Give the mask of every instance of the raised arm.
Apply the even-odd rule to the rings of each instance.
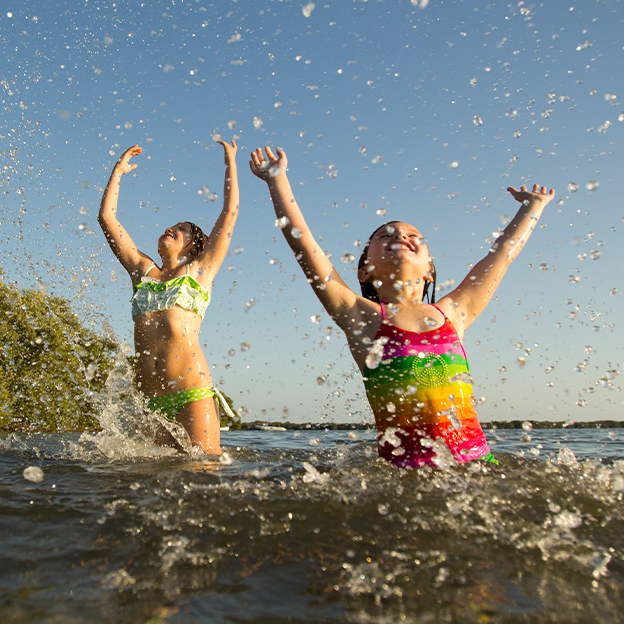
[[[555,196],[554,188],[548,192],[546,187],[535,184],[530,192],[524,184],[519,191],[511,186],[507,189],[516,200],[522,203],[520,209],[495,242],[490,253],[478,263],[474,267],[458,287],[440,300],[439,305],[451,319],[460,335],[468,328],[481,313],[489,302],[510,265],[524,246],[533,231],[544,208]]]
[[[138,250],[130,236],[118,220],[116,214],[117,210],[121,177],[138,167],[137,163],[130,164],[130,158],[142,154],[142,150],[137,144],[125,151],[114,167],[103,195],[99,212],[98,221],[113,252],[120,262],[130,275],[133,285],[139,280],[144,266],[151,261],[147,256]]]
[[[202,281],[212,282],[218,271],[227,253],[238,214],[239,208],[239,191],[236,160],[237,147],[234,141],[230,144],[223,141],[217,141],[224,149],[225,166],[224,197],[223,208],[211,232],[204,250],[197,259],[202,277]]]
[[[275,156],[269,147],[265,147],[266,159],[259,148],[251,154],[250,168],[255,175],[267,183],[281,229],[314,291],[324,307],[340,327],[344,329],[351,322],[356,304],[360,298],[346,285],[314,238],[294,197],[287,175],[287,158],[285,152],[278,147]]]

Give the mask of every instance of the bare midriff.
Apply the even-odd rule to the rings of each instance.
[[[135,326],[134,330],[136,358],[136,386],[146,397],[153,397],[167,395],[184,390],[203,387],[213,387],[209,368],[201,349],[199,342],[201,319],[197,314],[179,307],[146,314],[140,314],[134,318]]]

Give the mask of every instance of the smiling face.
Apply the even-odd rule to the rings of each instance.
[[[410,224],[399,222],[393,222],[378,229],[373,235],[369,243],[367,255],[368,265],[374,267],[372,273],[380,272],[393,271],[404,263],[408,263],[416,269],[423,269],[421,277],[429,270],[430,258],[428,248],[420,231]]]
[[[191,224],[188,222],[181,222],[171,227],[166,229],[164,233],[158,240],[158,251],[161,256],[165,253],[169,255],[173,253],[181,255],[190,251],[192,244]]]
[[[401,222],[390,222],[381,227],[373,233],[360,259],[358,266],[358,276],[364,297],[379,302],[379,296],[373,284],[377,281],[388,283],[400,274],[411,283],[416,284],[433,280],[435,269],[431,260],[428,248],[420,231],[412,225]]]

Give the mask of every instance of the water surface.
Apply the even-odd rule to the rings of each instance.
[[[192,459],[104,436],[54,435],[3,435],[0,439],[0,557],[0,596],[3,621],[12,622],[399,622],[621,622],[624,602],[619,593],[624,579],[623,551],[624,435],[621,430],[535,430],[521,442],[524,431],[508,430],[486,433],[502,465],[495,467],[477,462],[447,469],[402,470],[377,460],[372,432],[228,432],[222,436],[226,454],[221,458]],[[44,479],[37,484],[23,477],[27,467],[40,467]]]

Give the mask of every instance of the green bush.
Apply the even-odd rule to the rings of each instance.
[[[0,364],[2,371],[0,378],[0,428],[7,430],[32,431],[57,431],[98,427],[97,410],[93,396],[102,389],[113,364],[117,345],[85,327],[71,308],[69,302],[61,297],[48,295],[29,289],[20,289],[5,283],[0,274]]]

